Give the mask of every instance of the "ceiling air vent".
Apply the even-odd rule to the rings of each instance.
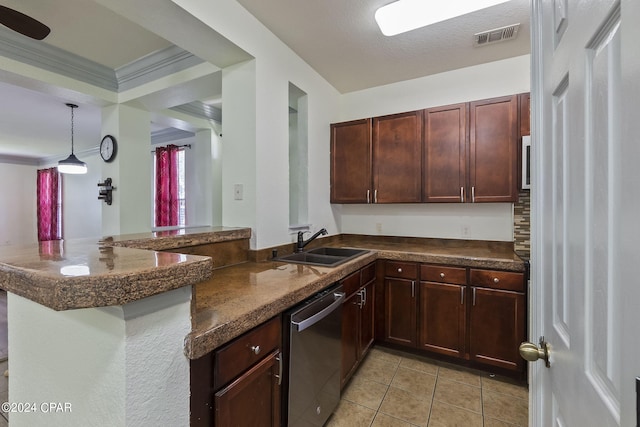
[[[474,46],[482,46],[495,43],[509,40],[513,39],[517,37],[520,24],[515,24],[478,33],[474,34],[475,41]]]

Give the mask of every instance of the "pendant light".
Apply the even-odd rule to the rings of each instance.
[[[65,159],[58,162],[58,166],[57,168],[60,173],[77,174],[83,174],[87,173],[87,168],[86,164],[78,159],[74,154],[74,109],[78,107],[77,105],[69,103],[65,104],[71,109],[71,153],[69,157]]]

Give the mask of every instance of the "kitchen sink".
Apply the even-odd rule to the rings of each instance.
[[[333,267],[337,266],[359,256],[368,252],[367,250],[346,248],[324,247],[320,247],[308,251],[287,255],[280,257],[274,258],[275,261],[300,264]]]

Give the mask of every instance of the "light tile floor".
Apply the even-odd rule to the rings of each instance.
[[[528,392],[526,385],[504,378],[492,377],[487,373],[446,364],[429,359],[383,348],[377,347],[372,349],[344,391],[338,408],[326,425],[330,427],[354,427],[358,426],[385,427],[517,427],[526,427],[528,423]]]

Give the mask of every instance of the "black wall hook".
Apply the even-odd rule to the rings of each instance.
[[[116,186],[112,186],[112,178],[106,178],[104,182],[97,184],[98,187],[105,187],[100,189],[98,199],[105,201],[108,205],[112,205],[112,190],[116,190]]]

